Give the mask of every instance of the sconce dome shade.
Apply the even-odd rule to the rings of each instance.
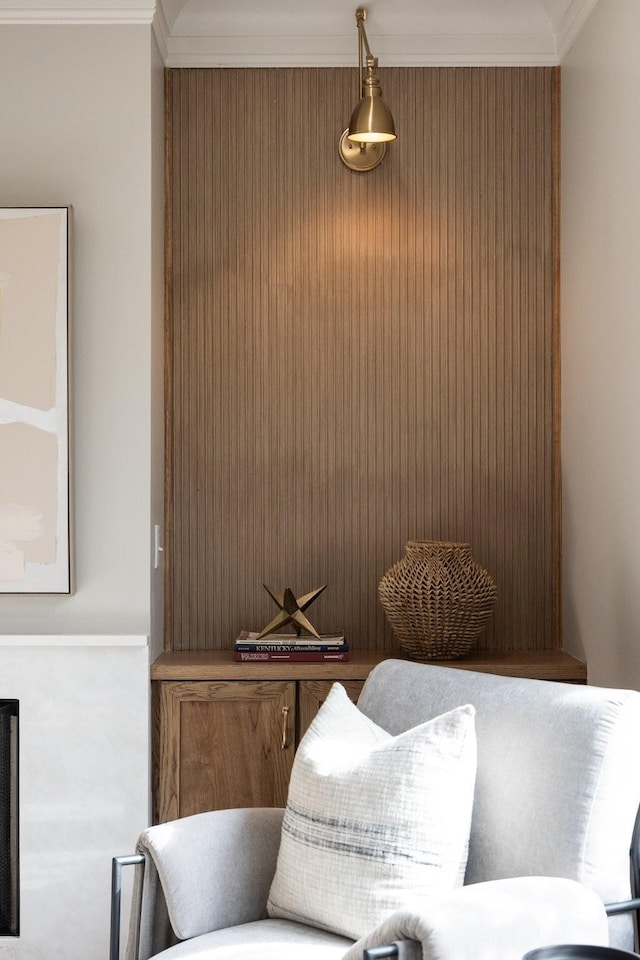
[[[349,125],[348,140],[362,143],[373,142],[384,142],[396,139],[394,123],[391,113],[380,95],[378,89],[372,94],[363,96],[354,110]]]

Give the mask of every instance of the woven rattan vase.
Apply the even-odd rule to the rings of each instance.
[[[454,659],[467,653],[479,636],[493,608],[496,592],[495,584],[489,573],[472,558],[470,544],[433,541],[409,540],[406,545],[405,556],[385,573],[379,584],[379,597],[387,618],[402,650],[416,660]]]

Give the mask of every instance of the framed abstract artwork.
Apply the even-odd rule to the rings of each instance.
[[[71,593],[71,589],[69,357],[71,207],[0,208],[0,594]]]

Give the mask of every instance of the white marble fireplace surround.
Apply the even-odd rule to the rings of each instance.
[[[148,824],[149,794],[149,654],[146,636],[0,636],[0,699],[19,699],[20,768],[19,773],[20,845],[20,937],[0,937],[0,960],[105,960],[108,956],[111,857],[132,852],[137,835]]]

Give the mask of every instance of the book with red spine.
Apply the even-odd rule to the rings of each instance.
[[[336,652],[306,651],[276,651],[272,650],[254,651],[234,650],[234,660],[240,662],[344,662],[349,660],[348,650],[343,650]]]

